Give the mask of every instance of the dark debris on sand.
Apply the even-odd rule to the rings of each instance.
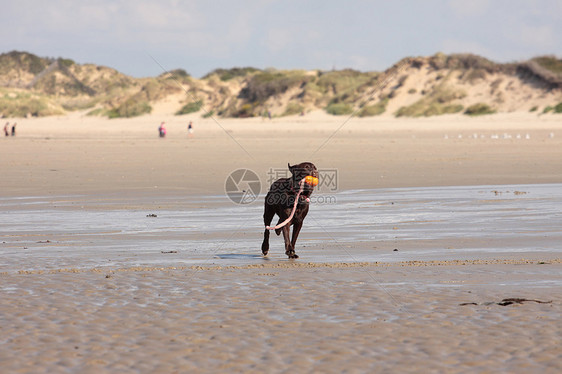
[[[532,299],[518,298],[506,298],[499,302],[486,302],[481,304],[484,305],[489,305],[496,304],[502,306],[506,306],[516,304],[522,304],[526,302],[532,302],[544,304],[552,303],[552,300],[548,301],[544,301]],[[478,303],[474,302],[467,302],[465,303],[458,304],[461,306],[472,305],[479,305]]]

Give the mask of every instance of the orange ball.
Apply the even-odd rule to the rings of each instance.
[[[318,178],[311,176],[306,176],[305,179],[305,183],[306,183],[313,186],[317,186],[319,182]]]

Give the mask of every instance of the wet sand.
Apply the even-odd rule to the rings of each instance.
[[[211,269],[123,269],[119,271],[45,274],[2,275],[2,337],[0,361],[5,372],[47,373],[68,371],[85,373],[116,372],[319,372],[469,372],[556,373],[561,369],[560,356],[561,316],[560,287],[534,280],[550,280],[560,285],[561,263],[532,263],[504,264],[397,264],[389,266],[359,265],[306,266],[293,265]],[[501,306],[496,303],[512,297],[543,301]]]
[[[311,263],[441,261],[487,260],[491,259],[548,261],[562,257],[562,216],[562,184],[471,186],[352,190],[329,194],[319,193],[312,196],[310,212],[296,249],[303,262]],[[0,260],[0,273],[122,268],[255,265],[288,261],[284,251],[282,238],[272,235],[269,255],[263,259],[260,248],[263,236],[262,199],[246,205],[233,204],[226,196],[198,196],[195,205],[193,196],[169,196],[157,200],[128,197],[106,199],[81,196],[0,198],[0,208],[8,219],[0,228],[0,247],[4,256]],[[160,206],[151,206],[156,201]]]
[[[342,125],[341,119],[317,116],[265,122],[258,120],[196,123],[195,138],[189,138],[178,118],[168,118],[168,139],[156,139],[157,118],[114,121],[78,117],[18,121],[18,137],[0,140],[2,217],[0,283],[0,367],[7,372],[289,372],[530,372],[559,373],[562,368],[560,357],[562,269],[561,256],[557,186],[562,182],[562,126],[557,117],[514,114],[470,120],[457,116],[426,120],[354,120],[325,142]],[[308,159],[320,167],[338,169],[340,203],[317,205],[301,235],[298,261],[284,259],[280,237],[273,237],[269,261],[254,253],[260,238],[259,206],[240,209],[224,198],[224,181],[230,172],[241,167],[253,169],[266,181],[268,169]],[[504,306],[497,304],[508,297],[531,300]],[[475,199],[452,198],[448,195],[480,194]],[[357,220],[370,224],[362,234]],[[432,187],[429,193],[407,187]],[[236,226],[231,217],[239,217],[245,221]],[[352,200],[345,200],[350,191],[358,191]],[[216,213],[230,220],[216,219]]]

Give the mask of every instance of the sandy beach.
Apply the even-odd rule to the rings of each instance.
[[[286,169],[287,163],[293,164],[307,160],[324,169],[338,169],[339,190],[399,187],[546,183],[560,183],[562,179],[562,120],[556,115],[537,116],[531,113],[500,114],[475,118],[459,115],[414,119],[396,119],[388,116],[363,119],[312,113],[304,117],[291,117],[268,120],[256,118],[246,120],[226,119],[197,119],[193,138],[188,138],[187,124],[192,118],[154,115],[131,119],[107,120],[76,115],[19,121],[17,138],[4,138],[0,149],[2,160],[0,171],[3,177],[0,186],[4,195],[17,196],[120,192],[158,195],[175,192],[182,194],[224,194],[224,181],[232,171],[241,168],[252,169],[266,182],[269,169]],[[157,137],[157,128],[161,121],[167,122],[168,134],[164,140]]]
[[[512,112],[474,118],[458,115],[418,119],[332,117],[321,113],[267,120],[200,119],[156,114],[132,119],[107,120],[76,115],[18,120],[17,136],[0,138],[0,210],[3,226],[0,230],[0,365],[6,373],[78,372],[82,373],[269,372],[361,373],[366,372],[470,372],[557,373],[562,370],[560,345],[562,304],[561,187],[562,179],[562,121],[560,116]],[[336,197],[330,204],[314,203],[296,247],[301,259],[288,261],[282,252],[282,240],[274,235],[268,260],[260,256],[261,206],[271,172],[302,161],[312,161],[321,169],[337,170],[337,185],[316,195]],[[242,168],[254,170],[262,183],[259,199],[246,207],[234,204],[225,196],[225,180],[232,171]],[[164,140],[157,137],[157,126],[165,120],[169,133]],[[188,120],[194,120],[195,134],[187,136]]]
[[[420,372],[560,372],[560,264],[520,264],[399,266],[329,267],[289,266],[227,269],[178,270],[164,269],[74,273],[3,275],[1,363],[6,372],[209,372]],[[543,304],[534,302],[503,306],[497,304],[509,296],[552,302]],[[527,278],[554,279],[559,286],[551,287],[525,285]]]

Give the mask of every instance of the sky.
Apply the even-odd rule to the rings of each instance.
[[[69,0],[0,0],[0,53],[16,50],[29,52],[40,56],[69,58],[79,63],[92,63],[111,67],[134,77],[157,76],[165,71],[180,68],[198,78],[215,69],[250,66],[260,68],[323,70],[350,68],[363,71],[383,71],[406,56],[429,56],[438,53],[475,53],[497,62],[515,62],[546,54],[562,57],[562,0],[396,0],[374,1],[292,0],[235,1],[191,0],[101,0],[91,1]]]

